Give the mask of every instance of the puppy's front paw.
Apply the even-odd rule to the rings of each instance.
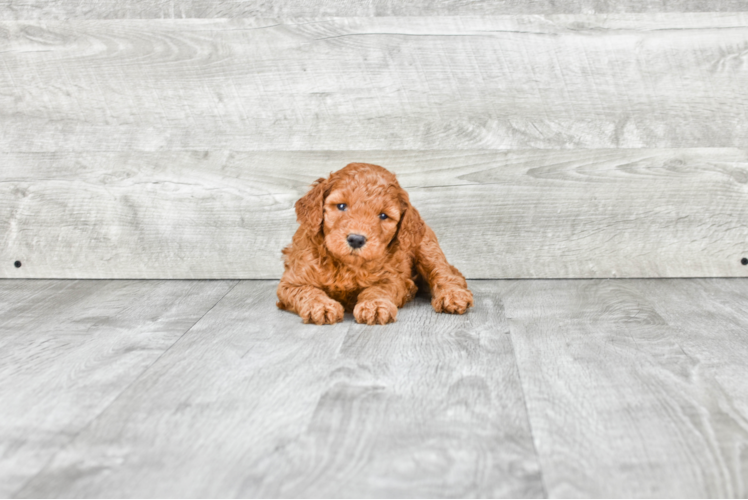
[[[435,293],[432,299],[432,307],[437,312],[442,312],[454,314],[464,314],[468,308],[474,306],[473,295],[469,290],[457,287],[450,287],[442,289]]]
[[[340,303],[330,298],[320,300],[318,299],[303,305],[300,309],[299,313],[304,323],[313,323],[318,325],[329,324],[333,324],[342,321],[344,316],[344,308]]]
[[[396,321],[397,311],[397,306],[391,301],[387,299],[376,299],[372,300],[365,300],[358,303],[355,307],[353,312],[355,320],[359,323],[365,323],[369,325],[379,324],[382,325]]]

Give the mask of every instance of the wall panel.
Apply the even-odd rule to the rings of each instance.
[[[268,19],[218,20],[140,20],[0,23],[0,89],[0,150],[7,151],[315,150],[543,149],[608,148],[746,147],[748,95],[748,14],[695,14],[515,16],[492,17],[340,18],[287,21]]]
[[[743,12],[748,10],[748,4],[743,0],[568,0],[563,1],[547,0],[411,0],[407,1],[383,0],[188,0],[0,0],[0,19],[12,20],[53,19],[190,18],[260,17],[367,16],[439,16],[472,15],[616,13],[629,12],[635,13],[682,12]]]
[[[748,254],[748,152],[744,149],[704,149],[465,151],[222,152],[4,153],[0,188],[0,277],[115,278],[278,278],[282,271],[280,252],[297,227],[293,205],[315,179],[354,161],[376,162],[394,171],[429,225],[433,226],[450,261],[471,278],[667,277],[710,276],[748,276],[748,268],[739,261]]]

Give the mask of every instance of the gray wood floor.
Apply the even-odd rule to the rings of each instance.
[[[274,308],[276,281],[110,281],[0,280],[0,497],[242,497],[471,497],[666,496],[746,497],[748,489],[748,279],[561,280],[471,281],[477,307],[463,317],[434,314],[424,296],[404,308],[397,323],[383,328],[358,325],[349,317],[340,325],[322,327],[303,325],[295,315]]]

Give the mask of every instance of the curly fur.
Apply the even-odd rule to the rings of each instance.
[[[414,297],[417,290],[416,282],[425,281],[431,288],[433,308],[438,312],[464,314],[473,304],[473,297],[462,274],[447,262],[434,233],[424,222],[393,174],[380,166],[361,163],[353,163],[327,177],[318,179],[308,193],[296,202],[297,219],[300,225],[291,244],[283,250],[285,271],[278,288],[278,307],[299,314],[305,323],[330,324],[342,321],[344,311],[352,312],[357,323],[384,324],[396,321],[397,310]],[[353,249],[346,239],[351,234],[366,236],[366,242],[361,248]],[[346,204],[341,211],[339,204]]]

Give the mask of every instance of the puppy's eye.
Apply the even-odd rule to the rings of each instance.
[[[345,211],[347,207],[348,206],[344,203],[339,203],[341,204],[337,204],[337,208],[341,211]]]
[[[379,217],[381,220],[385,220],[389,217],[384,213],[380,213],[379,216]]]

